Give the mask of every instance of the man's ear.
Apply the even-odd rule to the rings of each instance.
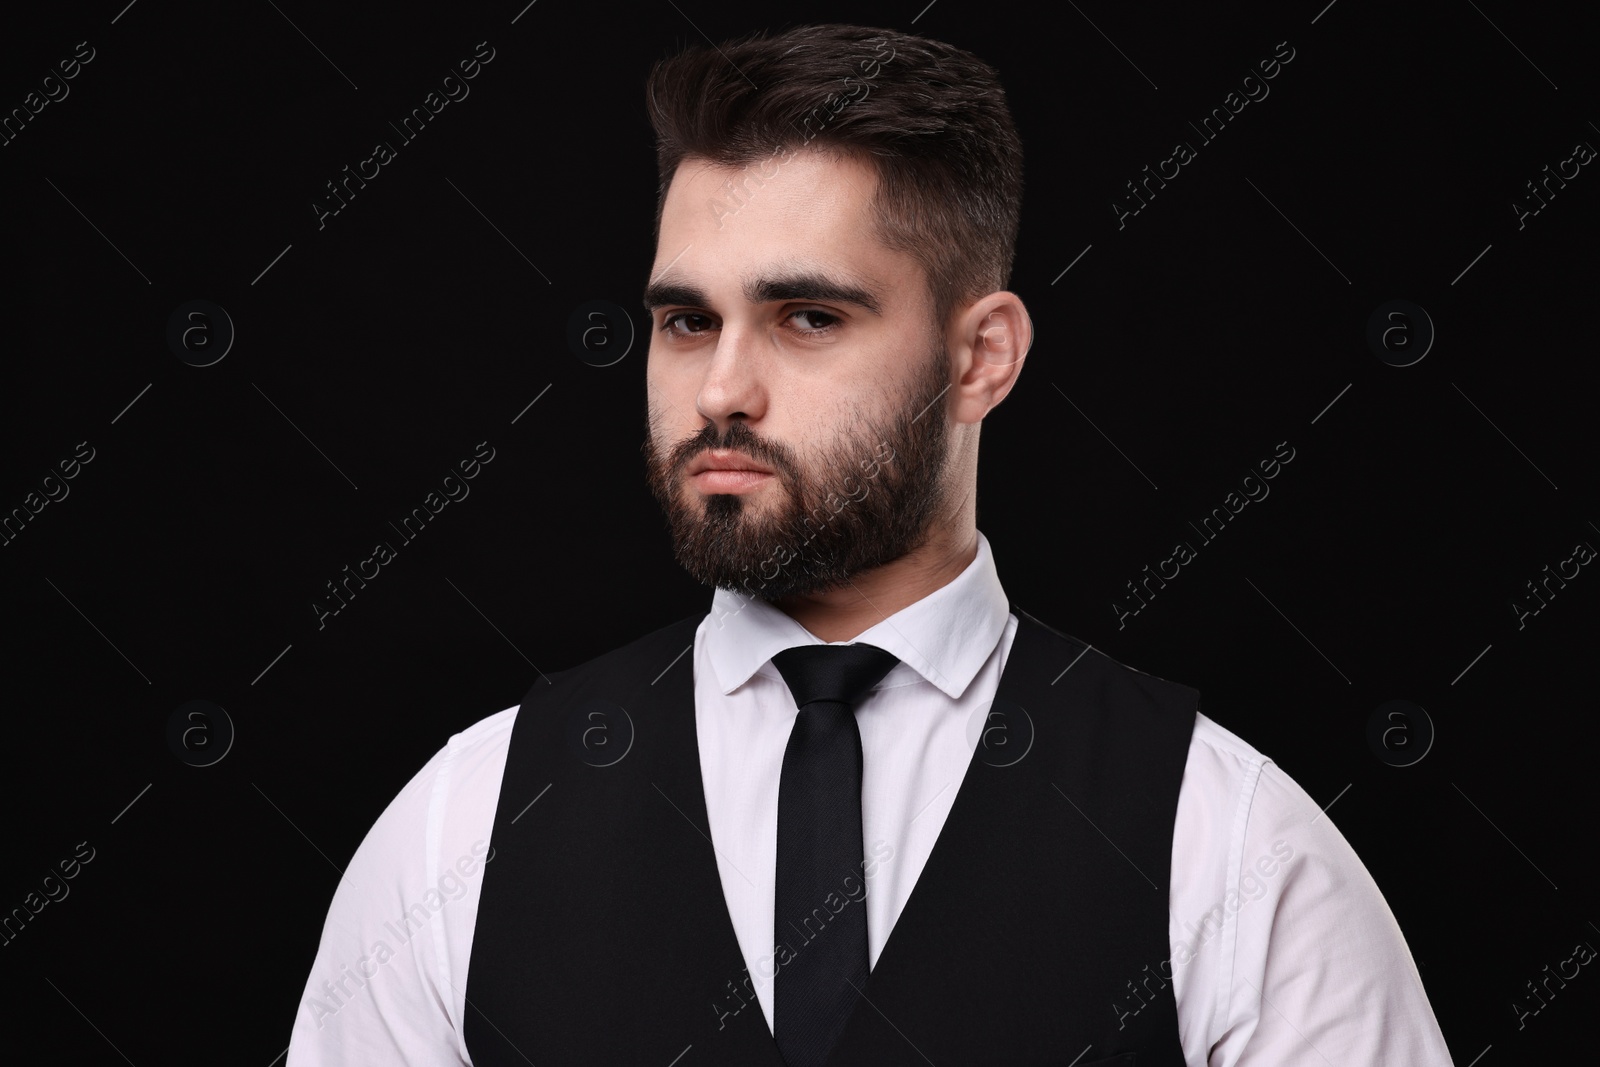
[[[956,315],[951,344],[957,377],[950,409],[951,417],[959,423],[977,423],[1004,398],[1012,387],[1034,339],[1031,320],[1020,297],[1008,291],[997,291],[969,304]]]

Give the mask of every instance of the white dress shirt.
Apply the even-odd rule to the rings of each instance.
[[[1267,758],[1204,715],[1197,715],[1177,805],[1169,897],[1172,956],[1142,976],[1151,996],[1169,974],[1184,1055],[1190,1067],[1448,1066],[1450,1058],[1401,930],[1365,867],[1319,805]],[[454,1067],[471,1062],[463,1039],[465,990],[481,882],[516,708],[512,706],[452,737],[387,807],[359,847],[335,892],[292,1036],[286,1067]],[[851,639],[879,646],[901,659],[857,707],[863,753],[863,831],[869,854],[880,857],[865,897],[870,961],[875,964],[944,824],[970,761],[1017,628],[982,533],[976,557],[955,580]],[[762,1010],[771,1029],[777,808],[781,763],[798,708],[770,658],[784,648],[818,641],[790,617],[764,602],[719,588],[693,643],[694,691],[705,804],[728,910]],[[1099,1010],[1136,1014],[1146,998],[1131,989]]]

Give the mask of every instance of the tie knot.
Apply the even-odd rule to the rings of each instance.
[[[820,701],[846,704],[853,709],[866,693],[900,661],[894,654],[872,645],[859,643],[847,645],[805,645],[786,649],[774,655],[771,660],[788,685],[798,708]]]

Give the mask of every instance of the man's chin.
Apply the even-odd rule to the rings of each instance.
[[[716,531],[707,530],[717,522],[711,518],[705,522],[693,521],[690,529],[679,529],[674,548],[678,564],[699,583],[769,602],[789,597],[823,592],[846,583],[847,579],[821,573],[806,560],[797,559],[794,540],[743,523]]]
[[[796,579],[791,576],[780,575],[778,580],[766,582],[746,575],[736,581],[726,580],[705,583],[738,594],[784,609],[800,599],[821,595],[850,584],[848,577],[827,581],[812,579]]]

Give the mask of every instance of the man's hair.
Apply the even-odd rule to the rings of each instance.
[[[1008,286],[1019,222],[1022,187],[1022,147],[995,70],[969,53],[938,41],[886,29],[830,24],[798,27],[771,37],[758,33],[714,47],[697,47],[656,63],[647,80],[647,105],[656,134],[659,183],[654,230],[658,241],[665,198],[676,169],[685,159],[698,158],[723,166],[746,166],[725,203],[707,208],[728,215],[775,176],[747,166],[758,162],[780,166],[792,151],[812,148],[865,161],[876,167],[880,186],[871,206],[878,241],[915,258],[924,268],[937,322],[942,327],[955,306]]]

